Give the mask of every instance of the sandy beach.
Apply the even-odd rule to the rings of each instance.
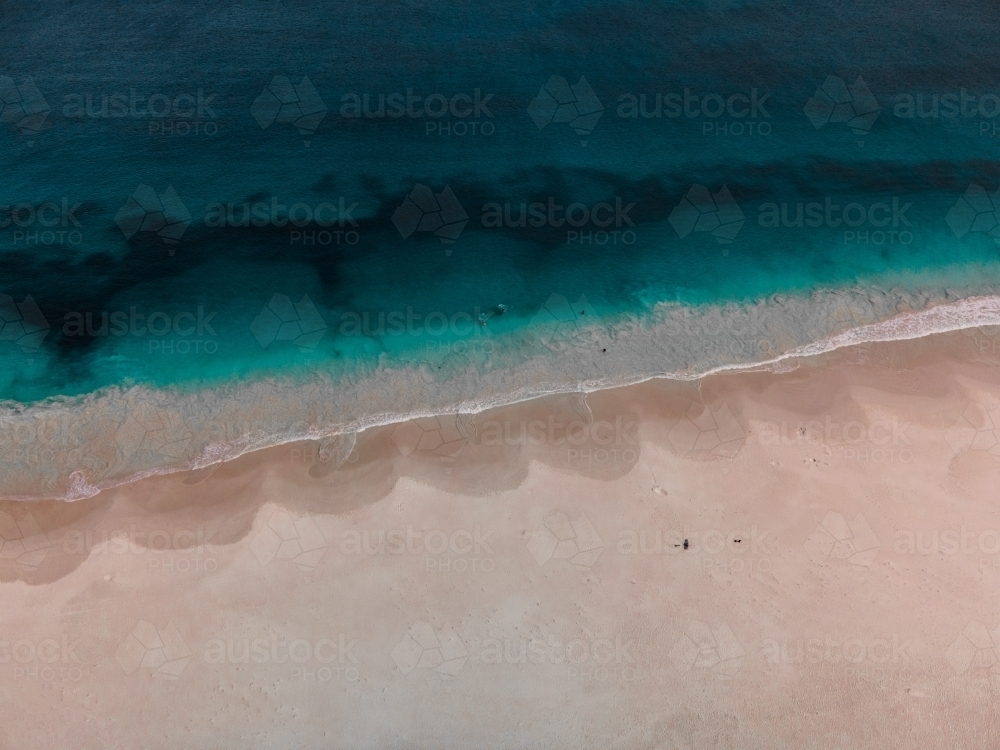
[[[998,0],[915,1],[513,2],[59,2],[0,1],[0,730],[0,750],[851,750],[1000,748],[1000,340],[1000,76]]]
[[[1000,448],[1000,328],[982,328],[899,342],[865,345],[781,364],[780,370],[721,374],[686,383],[659,380],[590,394],[544,398],[474,415],[429,418],[362,432],[355,438],[282,445],[202,470],[148,478],[75,502],[7,502],[0,505],[0,696],[20,717],[0,726],[0,746],[15,748],[213,748],[221,735],[249,746],[367,748],[477,747],[778,748],[993,747],[998,739],[990,708],[1000,692],[1000,522],[995,500]]]

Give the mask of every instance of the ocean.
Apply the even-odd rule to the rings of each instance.
[[[993,51],[999,12],[989,3],[850,5],[852,21],[841,25],[838,4],[761,2],[636,5],[587,2],[448,7],[412,4],[191,3],[184,6],[5,3],[0,10],[0,402],[0,492],[9,497],[77,499],[144,474],[206,464],[303,436],[325,439],[413,416],[471,411],[557,391],[586,391],[656,377],[691,378],[721,368],[746,367],[845,343],[1000,323],[994,291],[1000,278],[1000,91]],[[899,45],[918,14],[922,31]]]

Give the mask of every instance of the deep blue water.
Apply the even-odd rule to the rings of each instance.
[[[483,352],[532,320],[552,294],[588,301],[591,316],[643,315],[659,300],[704,304],[864,283],[909,270],[944,285],[972,266],[986,283],[999,271],[997,244],[989,231],[1000,215],[988,195],[1000,187],[1000,78],[994,50],[1000,10],[992,3],[784,3],[768,2],[618,4],[242,3],[57,3],[0,5],[0,207],[0,292],[10,297],[0,338],[0,397],[27,402],[130,382],[197,387],[274,373],[346,372],[385,360],[421,362],[448,345]],[[846,109],[824,109],[820,86],[834,99],[847,90]],[[707,192],[716,205],[688,206]],[[971,184],[985,189],[959,204]]]

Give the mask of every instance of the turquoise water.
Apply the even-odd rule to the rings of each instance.
[[[49,110],[43,122],[17,118],[0,126],[0,207],[0,224],[0,290],[18,304],[30,295],[45,323],[25,308],[4,311],[0,398],[28,403],[125,384],[198,389],[276,376],[349,378],[382,366],[473,369],[506,366],[545,348],[546,305],[555,293],[575,304],[564,314],[610,322],[648,316],[661,301],[700,306],[909,278],[945,287],[969,278],[990,286],[1000,271],[988,200],[976,225],[946,219],[972,183],[997,190],[997,75],[988,55],[996,8],[969,3],[976,30],[955,14],[928,7],[921,12],[938,21],[941,38],[914,37],[903,45],[861,5],[836,29],[821,19],[835,8],[749,1],[737,4],[623,6],[594,3],[466,8],[342,4],[317,10],[250,3],[225,12],[207,4],[110,9],[86,3],[42,11],[27,5],[5,5],[0,72],[20,87],[30,77]],[[878,107],[875,121],[854,129],[835,118],[817,127],[805,110],[829,75],[853,85],[860,74]],[[720,234],[710,217],[697,227],[679,207],[694,184],[733,196]],[[143,184],[183,232],[166,235],[122,208]],[[294,123],[270,110],[265,90],[280,90],[285,75],[304,111],[325,114]],[[543,91],[564,91],[552,76],[565,78],[581,121],[561,122]],[[400,207],[429,196],[446,208],[448,230]],[[407,115],[391,118],[393,95],[423,97]],[[386,116],[349,117],[353,93],[375,114],[384,98]],[[943,96],[976,97],[954,117],[944,116]],[[937,117],[905,116],[907,94]],[[271,207],[298,205],[298,228]],[[34,320],[35,335],[20,337],[22,319]],[[864,111],[867,100],[856,89],[851,104]],[[243,226],[245,203],[259,222]]]

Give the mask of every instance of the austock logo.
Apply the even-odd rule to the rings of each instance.
[[[213,664],[283,664],[287,662],[301,665],[313,661],[323,664],[357,665],[360,661],[354,651],[358,641],[342,633],[336,639],[324,638],[312,642],[304,639],[286,640],[277,640],[272,634],[269,638],[211,639],[205,645],[201,660]],[[354,682],[359,677],[357,667],[346,667],[346,678]],[[304,678],[310,676],[300,670],[293,668],[292,676]],[[318,676],[321,681],[332,679],[332,673],[327,668],[328,676]]]
[[[692,621],[686,631],[675,643],[670,653],[670,658],[678,672],[685,673],[703,670],[724,678],[733,677],[741,667],[746,654],[739,641],[727,624],[723,623],[714,630],[706,623],[699,621]]]
[[[477,523],[472,530],[457,529],[449,533],[439,529],[415,529],[409,523],[406,528],[366,530],[349,529],[342,532],[339,549],[342,554],[392,555],[413,554],[441,555],[449,551],[458,554],[495,555],[489,543],[493,530],[484,531]]]
[[[127,92],[99,93],[77,93],[64,96],[63,115],[68,118],[119,119],[148,120],[148,135],[180,136],[199,135],[214,136],[218,134],[217,116],[211,105],[217,94],[206,95],[203,89],[199,88],[196,94],[185,92],[169,96],[161,92],[149,95],[130,87]]]
[[[769,529],[760,532],[756,524],[745,530],[724,532],[717,530],[698,531],[690,529],[686,525],[681,529],[625,529],[618,533],[616,551],[622,555],[650,555],[701,554],[716,555],[725,551],[735,555],[748,555],[754,558],[775,554],[775,549],[768,546]]]
[[[303,77],[297,85],[293,85],[286,76],[276,75],[251,105],[251,112],[262,129],[266,129],[275,123],[287,123],[293,126],[304,136],[312,136],[327,113],[327,107],[312,84],[308,77]],[[304,144],[307,148],[312,141],[304,140]]]
[[[608,245],[634,245],[636,241],[635,223],[628,214],[635,206],[635,202],[627,203],[619,195],[613,202],[603,201],[591,204],[576,202],[566,205],[556,202],[555,196],[549,196],[546,203],[539,201],[514,203],[510,202],[491,202],[483,205],[480,221],[483,228],[539,229],[544,228],[561,229],[565,227],[567,244]]]
[[[480,425],[480,446],[541,446],[564,447],[567,462],[600,465],[633,466],[638,459],[639,447],[634,433],[635,421],[618,414],[613,420],[595,420],[582,400],[583,409],[577,412],[581,418],[566,423],[559,421],[551,414],[544,420],[488,420]]]
[[[176,245],[193,219],[171,184],[163,194],[157,194],[154,188],[144,184],[140,184],[119,211],[114,219],[126,238],[130,239],[141,231],[154,234],[169,246]],[[169,254],[174,256],[175,248],[168,247]]]
[[[559,665],[565,669],[566,677],[601,682],[633,682],[642,678],[634,652],[635,642],[618,634],[613,638],[608,637],[591,640],[578,638],[568,640],[558,639],[554,633],[549,633],[547,637],[533,638],[518,637],[488,638],[473,642],[474,647],[478,646],[478,654],[472,658],[484,664]]]
[[[185,310],[176,313],[159,310],[150,313],[140,312],[132,305],[127,312],[123,310],[101,311],[70,311],[64,314],[62,334],[67,340],[72,337],[107,338],[133,337],[147,340],[146,351],[151,354],[214,354],[218,352],[218,337],[211,324],[216,312],[205,313],[204,307],[199,305],[195,311]]]
[[[38,350],[49,332],[50,326],[38,306],[30,295],[26,295],[22,302],[16,302],[14,298],[5,294],[0,294],[0,341],[13,342],[26,353],[32,353]]]
[[[35,571],[42,563],[51,545],[48,539],[42,531],[33,516],[29,513],[18,519],[8,513],[0,512],[0,559],[14,560],[20,566],[29,571]]]
[[[961,415],[945,433],[945,440],[956,457],[971,451],[983,451],[1000,462],[1000,409],[990,409],[980,404],[971,403],[966,406]]]
[[[563,512],[553,511],[546,516],[544,520],[529,537],[527,543],[528,550],[540,567],[554,559],[568,560],[576,569],[585,571],[593,567],[603,550],[604,545],[597,532],[586,515],[581,513],[577,520],[571,521]]]
[[[805,113],[817,130],[829,123],[843,123],[857,135],[867,135],[882,109],[860,74],[852,85],[848,85],[842,77],[830,75],[805,106]]]
[[[403,674],[407,675],[416,669],[428,669],[437,673],[442,680],[454,680],[462,669],[469,657],[466,647],[450,623],[446,622],[439,630],[435,630],[429,622],[417,620],[409,629],[403,638],[392,651],[392,659]]]
[[[391,433],[391,439],[402,456],[406,457],[418,451],[437,456],[444,467],[447,474],[451,473],[453,465],[459,454],[469,443],[469,428],[459,414],[419,418],[397,425]]]
[[[876,419],[868,424],[855,420],[843,423],[834,421],[828,414],[823,422],[819,420],[799,421],[793,424],[786,422],[761,422],[757,431],[758,439],[762,446],[821,446],[836,451],[846,460],[851,460],[861,463],[911,463],[914,459],[912,442],[907,433],[912,424],[895,416],[891,419]],[[842,330],[865,324],[866,319],[861,312],[844,307],[833,311],[829,317]]]
[[[271,200],[237,203],[229,202],[224,204],[220,202],[208,203],[205,208],[204,225],[210,228],[231,227],[235,228],[264,227],[288,228],[289,244],[303,246],[356,245],[360,241],[359,226],[353,215],[359,204],[341,196],[336,199],[336,203],[326,200],[316,205],[301,202],[285,203],[272,195]]]
[[[806,541],[804,547],[811,560],[815,563],[822,563],[828,560],[845,559],[855,568],[866,568],[871,566],[880,548],[881,544],[864,517],[859,512],[853,521],[848,521],[842,514],[830,511]]]
[[[35,135],[42,129],[50,111],[49,106],[31,77],[25,78],[18,86],[12,77],[0,76],[0,122],[7,123],[18,129],[23,135]]]
[[[462,92],[447,96],[437,92],[426,96],[414,92],[414,88],[407,88],[406,92],[380,93],[375,94],[350,92],[341,97],[340,115],[344,118],[378,118],[428,120],[424,122],[425,135],[437,135],[441,136],[492,135],[496,127],[489,120],[494,117],[488,106],[494,94],[484,94],[478,87],[470,94]]]
[[[1000,410],[991,410],[979,404],[969,403],[953,426],[946,431],[945,437],[955,456],[960,456],[970,451],[984,451],[996,460],[1000,460]]]
[[[54,637],[40,640],[26,639],[8,640],[0,638],[0,667],[13,662],[13,680],[29,680],[43,683],[70,682],[78,682],[83,679],[84,662],[77,650],[81,644],[81,640],[71,640],[71,636],[63,632],[57,641]]]
[[[713,195],[707,187],[695,183],[671,212],[668,218],[681,240],[693,232],[709,232],[719,244],[730,244],[741,229],[746,217],[725,184]]]
[[[115,443],[122,457],[130,459],[137,455],[151,452],[167,458],[177,459],[185,456],[193,436],[178,413],[148,405],[142,405],[132,409],[118,427],[115,436]]]
[[[913,204],[909,202],[901,202],[898,197],[893,197],[891,202],[880,201],[865,205],[853,201],[846,204],[834,203],[834,198],[828,195],[822,203],[816,201],[787,203],[766,202],[759,206],[758,225],[767,228],[843,228],[843,244],[872,245],[896,244],[909,245],[914,241],[913,225],[906,214]]]
[[[61,549],[63,554],[85,556],[114,554],[151,555],[161,556],[169,552],[182,552],[201,557],[219,555],[221,550],[210,542],[216,531],[199,525],[195,528],[155,529],[151,531],[141,531],[134,523],[127,529],[70,529],[64,533]]]
[[[546,346],[558,348],[567,347],[585,347],[592,341],[585,326],[587,320],[596,321],[596,312],[585,295],[581,294],[575,303],[571,303],[564,295],[553,293],[542,306],[532,320],[532,328]]]
[[[687,411],[672,428],[668,436],[671,445],[683,456],[733,458],[743,446],[746,438],[746,433],[728,405],[724,403],[713,406],[692,402]]]
[[[763,639],[761,654],[763,661],[772,664],[832,664],[857,665],[863,664],[892,666],[901,665],[908,672],[906,665],[911,664],[914,641],[901,639],[897,632],[889,638],[836,638],[830,633],[824,633],[823,637],[789,640]]]
[[[288,512],[279,510],[274,512],[250,542],[250,549],[261,565],[265,566],[276,560],[291,560],[302,571],[307,572],[315,569],[328,546],[324,537],[310,515],[294,515]]]
[[[468,222],[469,217],[449,186],[435,194],[431,188],[422,184],[417,184],[392,215],[392,221],[402,238],[406,239],[415,233],[431,233],[446,245],[454,244]],[[446,248],[446,256],[451,254],[450,248]]]
[[[1000,246],[1000,189],[990,194],[980,185],[972,182],[963,195],[949,211],[946,217],[946,221],[956,237],[961,238],[969,233],[980,233],[988,235],[996,244]]]
[[[299,302],[293,303],[289,297],[280,293],[276,293],[251,324],[250,330],[262,348],[267,348],[276,341],[289,341],[301,351],[315,350],[327,329],[327,324],[307,294]]]
[[[742,92],[726,95],[713,92],[699,93],[685,86],[682,94],[678,92],[628,93],[619,95],[617,113],[620,118],[631,119],[685,118],[702,120],[702,134],[719,136],[768,135],[772,132],[769,113],[765,106],[771,94],[766,92],[761,96],[757,88],[753,86],[746,95]]]
[[[144,620],[138,622],[131,632],[116,650],[115,659],[128,676],[140,669],[151,670],[155,676],[169,680],[176,680],[184,670],[190,660],[192,653],[186,644],[172,621],[161,631],[152,623]]]
[[[586,146],[590,135],[604,112],[604,107],[583,75],[575,85],[570,85],[564,77],[553,75],[529,104],[528,113],[539,130],[553,123],[566,123],[573,129],[579,138],[582,146]]]
[[[1000,675],[1000,627],[991,631],[980,621],[971,621],[957,638],[948,646],[945,656],[957,674],[971,673],[976,674],[985,672],[992,676]]]
[[[83,240],[82,224],[75,215],[80,209],[82,204],[76,201],[72,206],[69,198],[63,197],[60,203],[49,201],[38,203],[23,202],[10,205],[0,205],[0,229],[12,228],[13,244],[29,246],[80,245]]]

